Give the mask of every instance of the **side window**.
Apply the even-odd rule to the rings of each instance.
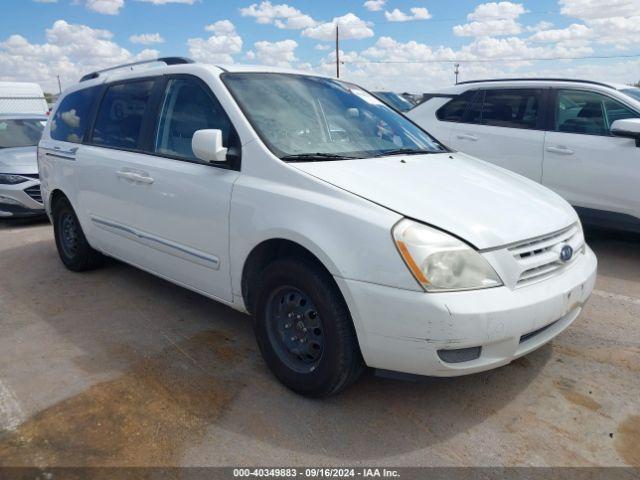
[[[194,133],[199,130],[206,129],[218,129],[222,131],[224,145],[229,148],[233,130],[231,123],[221,106],[212,94],[198,80],[186,78],[178,78],[169,80],[162,104],[161,114],[156,131],[154,148],[156,153],[192,160],[196,160],[191,144]]]
[[[510,128],[533,129],[537,128],[539,112],[542,101],[542,96],[541,91],[532,89],[507,89],[503,90],[486,90],[482,113],[482,124],[486,125]]]
[[[630,118],[638,118],[640,115],[621,103],[605,95],[590,92],[575,90],[559,90],[557,99],[555,129],[559,132],[608,136],[613,121]]]
[[[640,115],[616,100],[610,98],[606,98],[604,104],[605,111],[606,115],[607,125],[607,130],[610,131],[613,123],[617,120],[620,120],[634,118],[640,118]]]
[[[442,121],[455,122],[461,122],[469,104],[472,102],[476,92],[474,91],[467,91],[451,100],[439,109],[436,113],[437,118]]]
[[[88,124],[93,104],[100,90],[100,87],[94,87],[74,92],[68,95],[63,99],[54,116],[51,120],[51,126],[50,130],[51,138],[55,140],[76,143],[81,143],[85,134]]]
[[[482,117],[482,110],[484,95],[484,91],[478,91],[473,100],[469,106],[463,117],[462,123],[473,124],[480,124]]]
[[[105,94],[98,111],[92,135],[92,143],[96,145],[125,149],[138,149],[143,120],[156,81],[150,80],[140,81],[111,85]]]

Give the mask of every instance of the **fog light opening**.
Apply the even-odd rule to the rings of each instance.
[[[481,354],[482,347],[478,346],[479,347],[473,347],[460,349],[442,350],[438,350],[438,355],[441,360],[445,362],[454,364],[467,362],[475,360],[479,358]]]

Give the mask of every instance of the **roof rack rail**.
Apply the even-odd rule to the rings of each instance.
[[[140,65],[152,63],[163,62],[168,66],[171,65],[190,64],[195,62],[193,60],[185,57],[162,57],[160,58],[125,64],[112,67],[92,72],[83,76],[80,80],[81,82],[97,78],[103,73],[124,68],[129,68]]]
[[[605,83],[587,80],[575,79],[551,78],[502,78],[498,79],[487,79],[458,82],[457,85],[461,85],[479,83],[502,82],[506,82],[513,81],[517,82],[522,81],[553,81],[562,82],[579,83],[583,83],[597,85],[612,88],[612,86]]]

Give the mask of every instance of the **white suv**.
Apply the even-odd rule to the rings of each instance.
[[[464,82],[435,94],[427,95],[428,100],[409,112],[408,116],[447,145],[525,176],[554,190],[570,202],[587,222],[606,227],[640,232],[640,114],[639,90],[631,87],[577,80],[527,79]]]
[[[556,194],[529,180],[447,149],[410,121],[358,86],[330,78],[265,67],[195,65],[186,59],[170,58],[149,65],[92,74],[63,95],[45,130],[38,154],[43,194],[62,262],[74,272],[98,266],[104,253],[255,316],[256,338],[267,365],[284,384],[303,395],[324,396],[337,392],[355,380],[365,366],[420,375],[455,376],[499,367],[543,345],[570,325],[580,313],[594,286],[597,261],[586,245],[576,212]]]

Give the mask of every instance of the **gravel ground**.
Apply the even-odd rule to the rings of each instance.
[[[85,275],[66,271],[58,259],[49,223],[0,223],[0,465],[72,466],[135,465],[187,466],[248,465],[529,466],[640,466],[640,237],[591,232],[589,241],[599,257],[600,267],[596,290],[581,317],[569,329],[545,347],[501,369],[464,378],[429,379],[416,383],[379,378],[370,373],[340,396],[317,402],[291,394],[273,379],[257,352],[249,317],[121,263],[110,262],[105,268]]]

